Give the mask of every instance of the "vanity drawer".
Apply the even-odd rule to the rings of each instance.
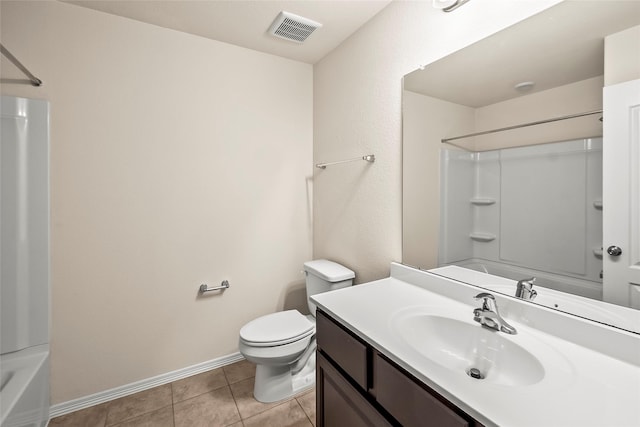
[[[316,313],[316,336],[318,349],[330,358],[364,390],[367,390],[367,346],[362,342],[326,316],[319,309]]]
[[[417,383],[398,368],[376,353],[374,359],[374,387],[376,391],[376,399],[380,405],[394,417],[402,426],[409,427],[416,426],[459,427],[476,425],[474,422],[466,419],[437,397]]]

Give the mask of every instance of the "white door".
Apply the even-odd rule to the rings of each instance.
[[[603,226],[603,296],[605,301],[640,309],[640,79],[604,87],[603,114]]]

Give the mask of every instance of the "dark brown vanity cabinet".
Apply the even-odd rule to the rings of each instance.
[[[317,426],[322,427],[418,426],[425,427],[433,426],[442,427],[482,426],[477,421],[412,376],[369,345],[357,337],[325,313],[318,310],[316,318],[317,338]]]

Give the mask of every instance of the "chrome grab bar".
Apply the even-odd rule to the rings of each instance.
[[[230,287],[229,281],[225,280],[223,281],[222,281],[220,286],[209,288],[207,284],[202,284],[199,288],[199,292],[202,294],[207,292],[220,290],[224,290]]]

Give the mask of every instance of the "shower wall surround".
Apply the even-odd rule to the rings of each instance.
[[[602,297],[600,272],[602,268],[602,138],[590,138],[533,146],[472,153],[458,150],[442,150],[441,159],[442,168],[441,241],[439,256],[439,265],[474,262],[481,264],[483,260],[502,263],[569,278],[574,293],[597,299]]]
[[[0,399],[0,423],[1,427],[43,426],[47,424],[49,412],[49,284],[50,279],[49,220],[49,103],[41,100],[1,96],[0,195],[0,266],[0,372],[1,376]]]

